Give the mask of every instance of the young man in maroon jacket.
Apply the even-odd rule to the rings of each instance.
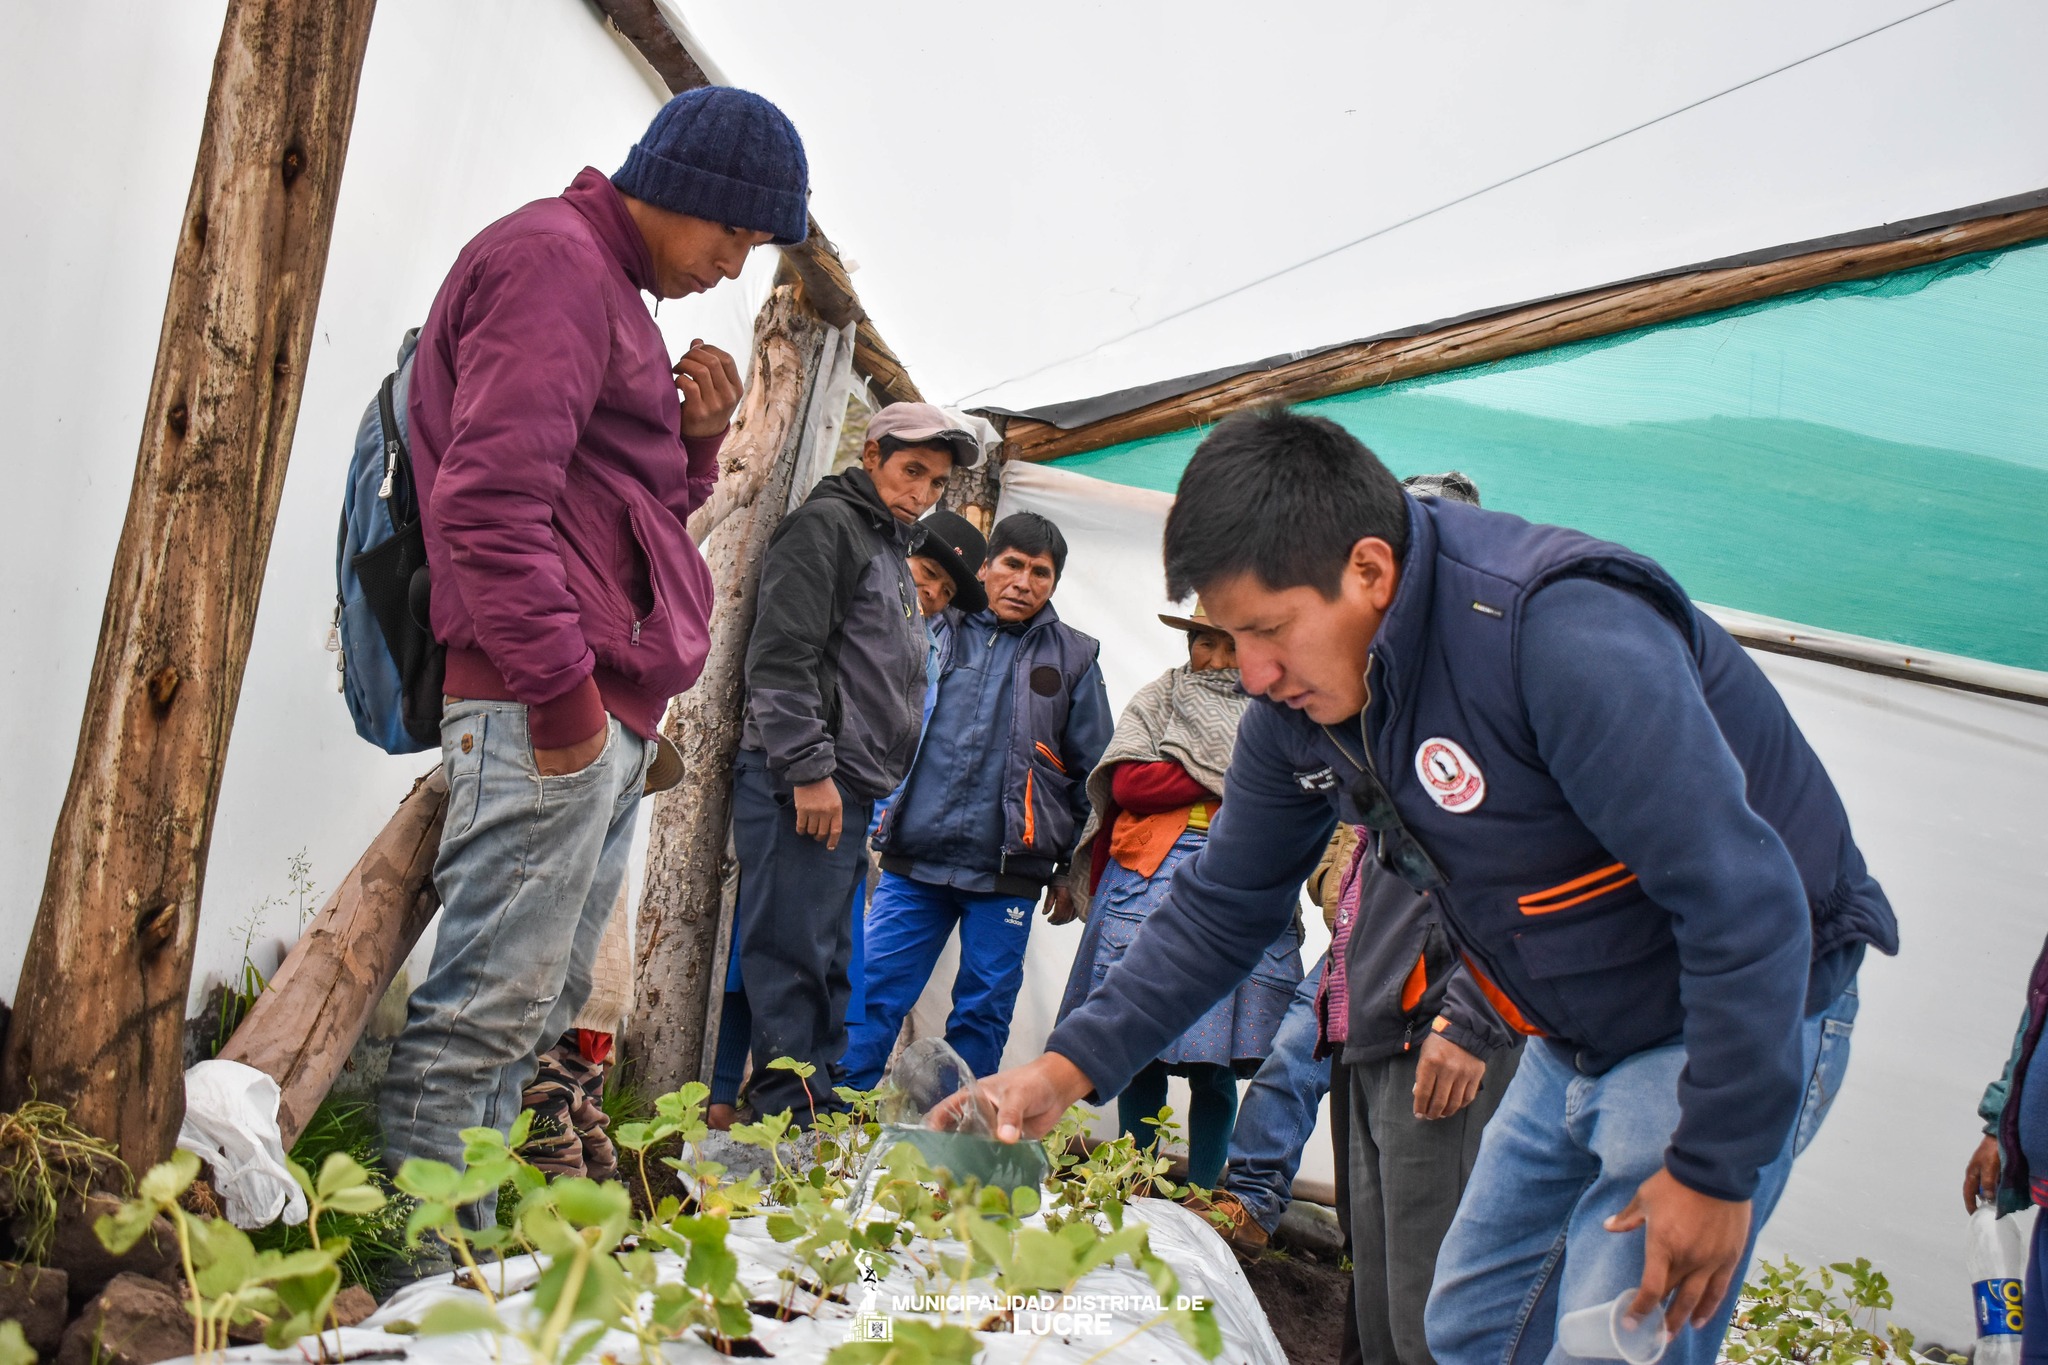
[[[705,87],[671,99],[612,178],[586,167],[560,197],[533,202],[487,228],[462,251],[430,309],[414,362],[407,409],[432,582],[431,626],[447,653],[442,761],[451,794],[434,878],[443,903],[432,967],[413,995],[379,1101],[390,1169],[412,1156],[460,1164],[463,1128],[512,1122],[539,1046],[559,1036],[588,994],[592,961],[619,888],[660,720],[671,697],[692,685],[705,658],[713,584],[684,524],[713,488],[720,444],[742,388],[732,358],[699,342],[674,365],[641,294],[681,298],[736,277],[753,247],[799,243],[806,234],[807,163],[796,130],[771,103],[741,90]]]

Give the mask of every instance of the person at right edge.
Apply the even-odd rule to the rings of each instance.
[[[1987,1087],[1978,1110],[1986,1132],[1966,1169],[1964,1193],[1965,1210],[1974,1213],[1980,1202],[1993,1204],[1998,1217],[2007,1217],[2032,1205],[2048,1209],[2048,1049],[2040,1045],[2048,1022],[2048,941],[2044,944],[2031,972],[2013,1048],[2000,1079]],[[2020,1365],[2048,1365],[2048,1215],[2036,1214],[2022,1292]]]
[[[1369,827],[1380,863],[1438,903],[1450,940],[1505,1022],[1534,1036],[1486,1132],[1460,1208],[1440,1251],[1425,1321],[1432,1358],[1457,1365],[1565,1358],[1554,1342],[1560,1314],[1626,1297],[1625,1318],[1663,1313],[1674,1363],[1714,1365],[1755,1238],[1842,1083],[1864,950],[1897,951],[1896,919],[1856,845],[1834,785],[1760,668],[1652,559],[1581,533],[1443,499],[1412,496],[1348,431],[1325,419],[1270,409],[1226,418],[1188,464],[1163,535],[1167,588],[1178,599],[1199,591],[1213,620],[1236,638],[1244,687],[1260,699],[1245,716],[1228,779],[1231,801],[1123,961],[1049,1039],[1047,1054],[983,1083],[1001,1137],[1046,1131],[1077,1100],[1111,1093],[1247,972],[1286,919],[1337,818]]]
[[[982,458],[981,439],[935,405],[896,402],[871,417],[859,465],[824,478],[779,526],[766,547],[746,665],[746,717],[734,775],[733,838],[739,866],[735,945],[749,1018],[753,1070],[741,1098],[755,1115],[790,1110],[796,1127],[806,1127],[817,1113],[846,1108],[835,1092],[845,1047],[854,896],[868,869],[864,840],[874,802],[895,789],[909,767],[921,731],[929,642],[908,560],[918,519],[938,501],[953,470],[975,468]],[[786,1056],[813,1068],[809,1077],[769,1064]]]

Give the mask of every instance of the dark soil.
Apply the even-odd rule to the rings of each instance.
[[[1247,1279],[1265,1311],[1270,1324],[1291,1365],[1339,1365],[1350,1282],[1350,1272],[1308,1257],[1269,1252],[1255,1259],[1240,1259]]]

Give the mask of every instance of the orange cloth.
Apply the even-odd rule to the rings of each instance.
[[[1126,811],[1119,812],[1111,834],[1109,853],[1119,864],[1147,878],[1154,876],[1182,833],[1191,828],[1206,831],[1214,803],[1199,803],[1194,806],[1142,816]]]

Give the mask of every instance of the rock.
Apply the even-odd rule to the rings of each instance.
[[[369,1291],[359,1285],[350,1285],[341,1289],[334,1300],[333,1312],[339,1325],[343,1327],[352,1327],[358,1325],[376,1311],[379,1305]]]
[[[726,1168],[726,1180],[743,1179],[748,1172],[758,1173],[764,1185],[775,1178],[775,1159],[765,1149],[740,1143],[725,1133],[713,1131],[696,1148],[698,1159],[718,1162]],[[778,1145],[777,1154],[784,1168],[793,1171],[807,1170],[815,1161],[816,1148],[820,1139],[816,1130],[806,1129],[797,1134],[794,1139]]]
[[[57,1349],[70,1316],[68,1298],[68,1276],[60,1270],[0,1262],[0,1319],[18,1321],[29,1346],[46,1355]]]
[[[156,1280],[125,1271],[114,1276],[64,1334],[56,1365],[147,1365],[191,1353],[193,1347],[192,1322],[178,1296]]]
[[[178,1256],[175,1233],[167,1219],[157,1218],[152,1234],[141,1239],[126,1255],[117,1258],[101,1244],[92,1228],[98,1217],[115,1212],[122,1201],[110,1195],[92,1194],[80,1201],[68,1200],[60,1212],[46,1261],[49,1266],[67,1272],[70,1301],[77,1310],[121,1272],[131,1272],[147,1278],[177,1264]]]
[[[1273,1234],[1274,1245],[1307,1254],[1335,1265],[1344,1253],[1344,1241],[1341,1228],[1334,1212],[1321,1206],[1295,1200],[1289,1202]]]

